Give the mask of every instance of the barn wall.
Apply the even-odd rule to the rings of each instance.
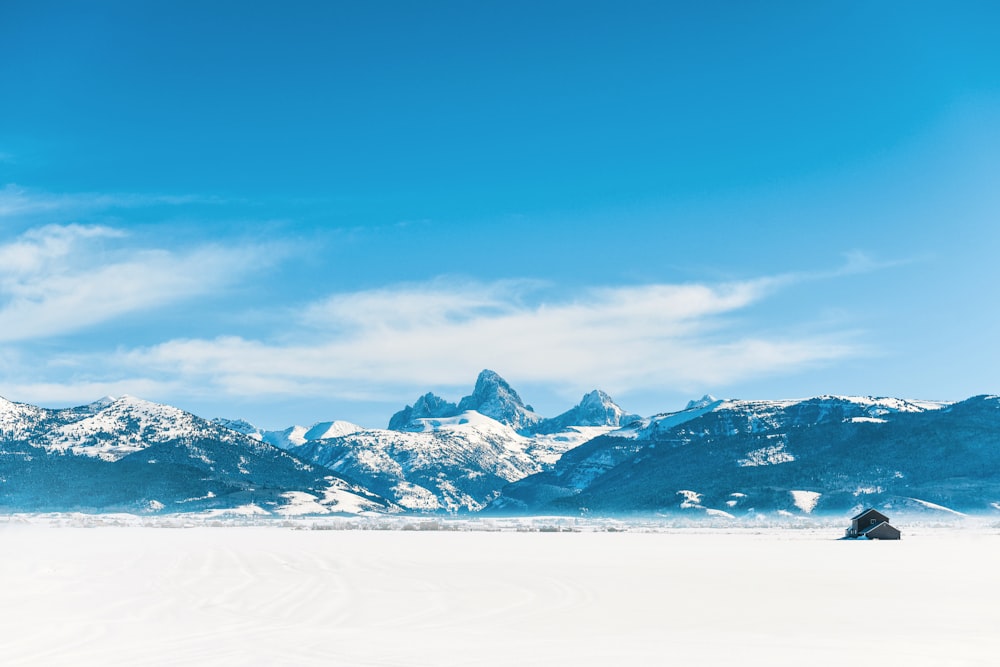
[[[901,538],[901,532],[894,527],[886,523],[883,523],[872,530],[866,535],[871,539],[876,539],[897,540]]]

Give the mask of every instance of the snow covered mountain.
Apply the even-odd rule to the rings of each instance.
[[[288,450],[305,460],[322,465],[359,482],[407,509],[427,511],[478,511],[495,498],[506,484],[552,467],[563,453],[638,416],[628,415],[603,392],[595,391],[585,395],[580,405],[549,421],[535,413],[508,383],[494,371],[484,370],[478,376],[473,393],[454,404],[429,392],[391,417],[389,430],[362,430],[341,436],[313,439]]]
[[[464,397],[456,404],[430,393],[421,396],[413,404],[394,414],[390,420],[388,429],[400,431],[423,430],[422,421],[428,419],[452,418],[464,412],[472,410],[508,426],[524,436],[540,433],[555,433],[580,426],[588,427],[621,426],[639,419],[639,415],[628,414],[603,391],[595,390],[585,395],[579,404],[559,416],[547,419],[536,413],[530,405],[526,405],[509,383],[494,371],[486,369],[479,374],[472,394]]]
[[[594,390],[584,396],[578,405],[564,413],[554,418],[544,420],[533,430],[537,433],[555,433],[579,426],[600,427],[619,427],[640,420],[641,416],[627,413],[616,404],[608,394],[599,390]]]
[[[540,418],[495,372],[482,372],[471,395],[454,404],[428,393],[392,417],[395,429],[366,429],[338,420],[265,432],[242,420],[206,420],[173,407],[126,396],[61,410],[52,410],[0,399],[0,510],[162,511],[217,510],[275,513],[378,512],[408,511],[565,513],[674,512],[736,516],[778,511],[796,514],[849,511],[859,506],[966,511],[1000,511],[1000,396],[983,396],[952,404],[884,398],[825,396],[803,400],[769,401],[718,400],[708,395],[679,411],[641,419],[624,411],[601,391],[589,392],[575,407],[552,419]]]
[[[803,512],[848,511],[854,507],[876,505],[891,509],[942,506],[965,511],[1000,510],[1000,397],[979,397],[951,404],[885,398],[824,396],[805,400],[777,401],[720,401],[708,397],[679,412],[657,415],[601,436],[567,452],[553,468],[508,486],[490,508],[499,511],[559,512],[587,510],[602,512],[639,511],[690,511],[733,515],[767,511]]]
[[[393,504],[323,468],[314,467],[268,444],[176,408],[126,396],[63,410],[50,410],[0,399],[0,506],[9,509],[172,511],[244,507],[245,512],[301,512],[305,506],[317,512],[390,511]]]
[[[412,407],[408,405],[390,418],[388,429],[396,431],[405,431],[409,429],[411,424],[418,420],[440,418],[450,418],[459,414],[458,405],[429,392],[417,398]]]
[[[495,371],[483,370],[478,377],[472,394],[461,399],[458,405],[459,412],[472,410],[509,426],[517,432],[529,432],[544,419],[536,413],[530,405],[525,405],[515,390],[501,377]]]
[[[235,420],[216,418],[212,422],[224,427],[244,434],[284,450],[299,446],[309,441],[346,435],[364,430],[361,426],[342,420],[318,422],[308,427],[297,425],[281,430],[263,430],[242,419]]]
[[[487,369],[479,374],[472,394],[464,397],[457,404],[449,402],[431,393],[426,394],[417,399],[413,406],[408,406],[390,418],[389,429],[403,431],[412,430],[413,424],[422,419],[451,418],[468,411],[475,411],[511,428],[520,433],[529,433],[544,419],[523,402],[515,390],[497,373]]]
[[[357,480],[407,509],[426,511],[478,511],[507,484],[543,468],[529,452],[531,440],[518,434],[509,427],[474,411],[466,411],[454,417],[422,420],[425,428],[419,432],[412,431],[367,430],[343,436],[308,442],[289,451],[297,456]]]

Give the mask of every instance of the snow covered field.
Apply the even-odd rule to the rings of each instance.
[[[695,529],[559,532],[495,531],[399,530],[297,530],[290,526],[170,527],[50,525],[59,521],[6,522],[0,517],[0,646],[3,665],[343,665],[347,666],[654,665],[872,665],[943,666],[1000,665],[1000,527],[906,527],[901,542],[837,542],[842,527],[799,529]]]

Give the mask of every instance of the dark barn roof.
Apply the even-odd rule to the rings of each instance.
[[[860,513],[851,518],[851,521],[855,521],[861,518],[870,513],[874,513],[882,517],[884,521],[888,521],[888,517],[874,508],[867,508]]]

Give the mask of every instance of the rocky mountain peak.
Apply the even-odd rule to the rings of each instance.
[[[414,420],[430,418],[444,418],[457,415],[460,411],[457,405],[429,392],[417,398],[412,406],[407,405],[404,409],[397,412],[391,417],[388,426],[388,430],[403,431],[410,430],[410,426]]]
[[[620,426],[640,418],[638,415],[630,415],[614,402],[610,395],[600,390],[594,390],[584,396],[577,408],[578,425],[609,426]]]
[[[458,411],[474,410],[518,430],[523,430],[543,421],[529,405],[525,405],[515,390],[498,373],[487,369],[480,372],[472,394],[461,399],[458,405]]]
[[[446,411],[457,411],[457,405],[438,396],[429,392],[418,398],[413,407],[416,416],[420,417],[427,416],[444,416],[439,413]]]
[[[472,394],[463,398],[459,404],[459,409],[477,409],[482,406],[492,403],[505,403],[520,407],[526,407],[516,391],[510,386],[508,382],[495,372],[487,369],[482,371],[478,377]]]
[[[551,433],[561,431],[573,426],[622,426],[642,418],[638,415],[626,413],[607,393],[596,389],[584,395],[578,405],[564,413],[551,419],[547,419],[538,426],[537,432],[544,433]]]
[[[610,405],[614,405],[614,401],[608,394],[603,391],[596,389],[584,395],[578,407],[582,408],[599,407],[604,407]]]

